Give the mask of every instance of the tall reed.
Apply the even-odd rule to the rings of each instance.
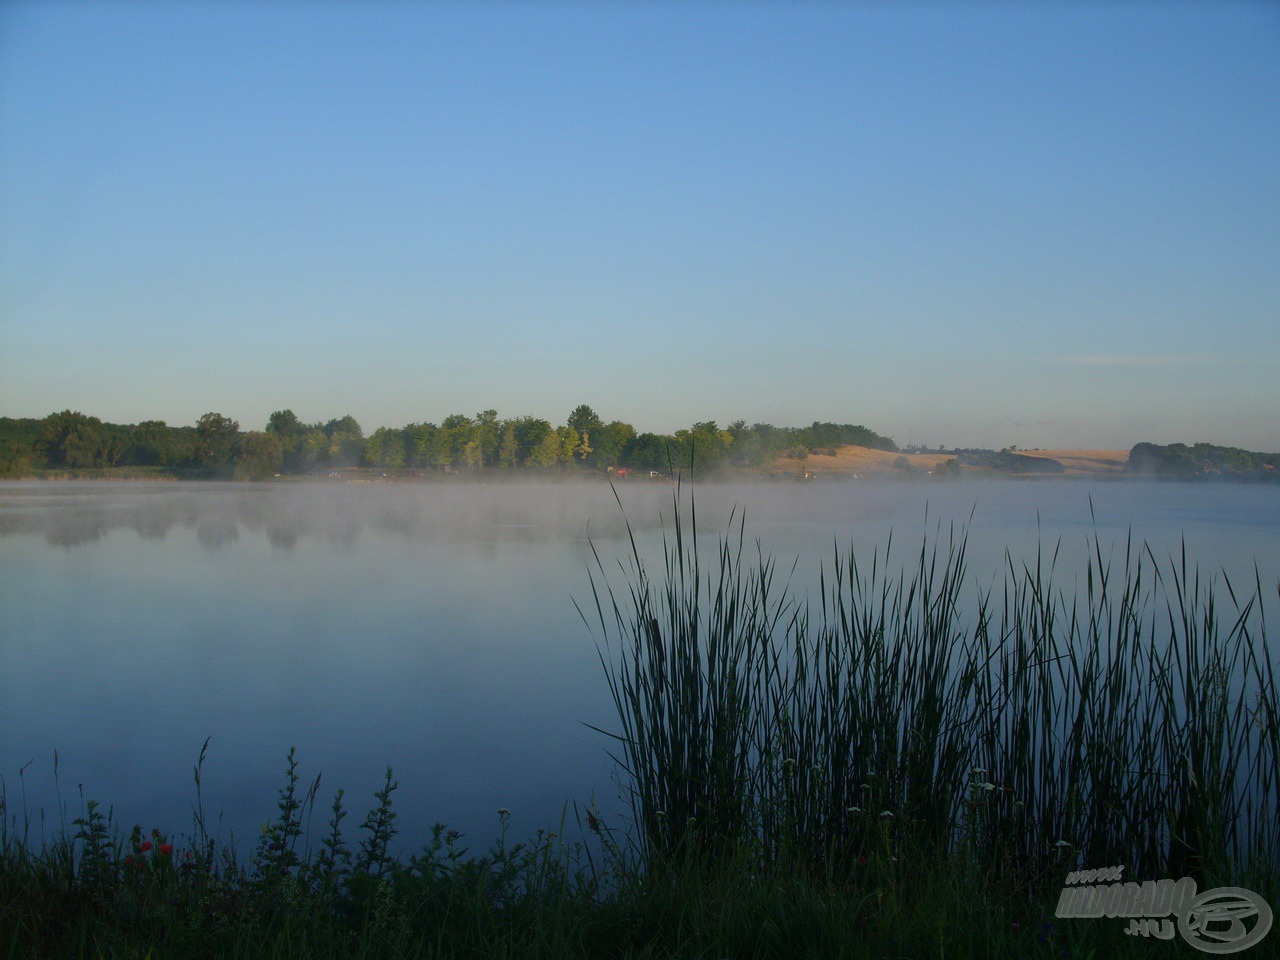
[[[1205,578],[1180,555],[1162,561],[1131,539],[1115,559],[1094,538],[1082,570],[1068,580],[1059,570],[1056,546],[1024,562],[1006,555],[1002,582],[983,588],[969,582],[964,528],[926,537],[909,561],[898,564],[891,541],[865,561],[851,548],[822,570],[817,604],[801,604],[758,543],[748,550],[743,516],[735,512],[709,563],[694,506],[676,487],[673,525],[663,530],[662,575],[654,579],[633,537],[618,568],[626,585],[617,588],[598,553],[591,580],[601,659],[618,717],[616,758],[629,778],[639,857],[650,866],[682,852],[711,860],[749,856],[758,870],[785,865],[834,878],[871,858],[957,857],[1000,875],[1030,880],[1052,866],[1125,864],[1134,876],[1234,877],[1247,867],[1280,877],[1280,716],[1274,654],[1268,649],[1262,576],[1242,591],[1224,574]]]

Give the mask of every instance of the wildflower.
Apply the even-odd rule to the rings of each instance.
[[[1064,840],[1059,840],[1053,845],[1057,848],[1063,848],[1073,846],[1068,841]]]
[[[979,789],[981,789],[990,792],[996,790],[997,788],[995,784],[990,782],[984,782],[977,785]]]
[[[140,850],[145,853],[152,849],[153,845],[151,841],[143,841],[140,845]]]
[[[969,772],[973,775],[984,775],[989,772],[986,768],[975,767]]]
[[[158,849],[160,854],[167,856],[172,853],[172,848],[171,844],[165,843],[161,843]]]
[[[895,815],[889,810],[887,809],[883,811],[878,815],[882,818],[891,818]]]
[[[847,813],[854,814],[863,812],[861,807],[854,806],[847,808]]]
[[[499,817],[506,817],[510,816],[510,811],[506,808],[499,808],[498,813]]]

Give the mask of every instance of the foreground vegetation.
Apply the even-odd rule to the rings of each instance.
[[[1113,560],[1099,548],[1065,586],[1053,550],[1023,565],[1009,558],[1003,584],[978,588],[966,578],[963,534],[924,544],[903,565],[888,544],[868,562],[849,552],[828,568],[813,606],[797,601],[770,559],[749,545],[740,519],[713,551],[678,511],[656,573],[636,546],[620,567],[597,563],[589,619],[619,716],[612,738],[633,799],[631,823],[611,824],[589,809],[525,843],[509,842],[506,811],[499,811],[498,839],[482,854],[441,825],[424,851],[398,855],[391,770],[354,832],[341,790],[330,803],[304,782],[290,753],[275,816],[243,857],[205,830],[197,762],[195,819],[190,835],[117,827],[93,801],[51,843],[32,843],[29,813],[0,797],[0,945],[11,957],[1140,957],[1190,949],[1125,935],[1121,920],[1055,920],[1054,908],[1068,871],[1124,865],[1126,879],[1195,878],[1200,887],[1244,886],[1275,902],[1280,893],[1280,703],[1265,622],[1269,588],[1203,577],[1180,556],[1161,561],[1131,543]]]

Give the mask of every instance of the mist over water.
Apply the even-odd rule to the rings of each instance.
[[[652,571],[661,571],[661,537],[672,529],[672,488],[665,483],[626,482],[614,493],[606,483],[458,483],[407,484],[3,484],[0,491],[0,763],[11,806],[20,802],[19,770],[24,764],[28,804],[59,823],[52,776],[55,749],[68,822],[80,813],[78,790],[114,807],[118,823],[187,831],[195,793],[190,770],[206,737],[211,740],[204,775],[206,813],[249,852],[282,784],[286,752],[297,746],[304,783],[324,771],[312,831],[318,836],[334,791],[344,787],[353,832],[389,764],[395,768],[402,849],[419,846],[440,820],[484,846],[496,836],[498,808],[511,809],[515,834],[558,825],[564,802],[597,800],[608,816],[623,810],[605,738],[587,728],[615,726],[593,638],[572,601],[589,608],[593,546],[616,585],[624,583],[616,561],[628,555],[627,523]],[[1130,532],[1162,561],[1181,550],[1207,575],[1225,569],[1275,591],[1280,570],[1280,489],[1269,486],[1041,481],[1036,482],[741,484],[687,486],[709,541],[726,531],[730,516],[745,513],[745,533],[789,571],[796,596],[816,600],[817,570],[839,550],[867,558],[893,535],[893,566],[912,565],[924,536],[946,538],[951,525],[967,528],[970,574],[976,587],[993,582],[1008,552],[1018,562],[1060,549],[1056,582],[1070,588],[1093,537],[1120,562]]]

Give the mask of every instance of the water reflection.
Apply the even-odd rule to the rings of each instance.
[[[614,492],[605,482],[560,482],[373,484],[289,483],[255,485],[203,483],[0,483],[0,538],[37,534],[53,547],[76,548],[99,543],[111,531],[128,530],[145,540],[162,540],[177,530],[195,530],[199,543],[211,550],[224,549],[242,535],[264,536],[273,551],[288,553],[307,541],[351,548],[366,534],[467,545],[507,542],[542,544],[570,539],[609,543],[626,537],[628,525],[641,535],[671,528],[673,489],[664,483],[621,483]],[[1016,558],[1034,555],[1037,546],[1062,540],[1073,550],[1095,536],[1105,545],[1122,542],[1131,534],[1161,551],[1178,549],[1186,535],[1209,568],[1244,557],[1276,557],[1275,534],[1280,533],[1280,488],[1264,486],[1121,483],[1091,485],[1075,481],[940,483],[735,484],[686,486],[685,493],[695,490],[700,529],[723,534],[732,516],[746,515],[748,537],[760,537],[784,555],[798,551],[828,557],[836,547],[883,544],[892,532],[899,540],[944,533],[953,526],[968,530],[971,545],[999,557],[1007,547]]]
[[[293,483],[272,485],[216,484],[124,484],[120,483],[10,484],[0,486],[0,537],[36,533],[52,546],[75,547],[97,542],[110,530],[131,530],[147,540],[162,539],[175,529],[195,529],[200,542],[211,550],[224,547],[244,532],[265,534],[273,549],[288,551],[308,539],[351,545],[367,530],[409,537],[459,542],[492,539],[532,543],[585,535],[587,517],[592,517],[591,535],[606,539],[623,535],[626,526],[605,483],[570,482],[560,483],[350,485]],[[670,499],[668,490],[652,487],[628,498],[637,503]],[[637,514],[632,523],[646,525],[645,518]]]

